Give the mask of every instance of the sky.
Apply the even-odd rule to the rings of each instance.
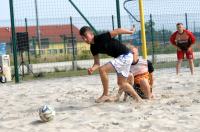
[[[197,26],[200,21],[200,0],[143,0],[144,4],[144,11],[146,15],[148,21],[149,17],[149,14],[152,13],[154,17],[155,21],[160,22],[160,27],[162,27],[162,23],[166,22],[172,25],[178,21],[183,22],[185,21],[184,14],[185,12],[190,13],[195,13],[198,15],[189,15],[189,19],[192,23],[195,19]],[[39,14],[40,24],[48,24],[57,23],[61,24],[65,23],[69,23],[69,17],[72,16],[74,21],[77,25],[81,25],[86,24],[85,22],[76,11],[69,2],[69,0],[38,0],[38,10]],[[116,16],[116,5],[115,0],[72,0],[90,21],[99,28],[103,25],[103,26],[108,27],[112,27],[111,22],[111,15]],[[34,0],[14,0],[14,9],[15,13],[16,25],[24,25],[24,18],[27,18],[29,22],[29,25],[35,25],[35,13]],[[0,0],[0,26],[8,26],[10,25],[9,21],[10,17],[9,10],[9,0]],[[127,6],[133,14],[137,16],[139,15],[138,0],[132,0],[135,2],[129,2]],[[120,0],[121,16],[127,16],[127,14],[123,8],[123,4],[124,0]],[[162,17],[155,14],[182,14],[180,15],[162,15]],[[128,21],[127,17],[122,20],[122,25]],[[100,16],[106,16],[110,19],[105,19]]]
[[[176,14],[182,12],[195,12],[199,13],[200,11],[200,0],[189,0],[143,0],[145,12],[147,13],[151,12],[153,14],[165,13],[169,14],[172,13]],[[40,13],[41,17],[47,18],[49,17],[53,18],[57,17],[70,16],[75,16],[79,17],[79,15],[74,9],[71,5],[68,0],[37,0],[38,2],[38,11],[47,13],[45,15]],[[71,0],[88,16],[105,16],[110,13],[115,13],[115,0]],[[30,9],[33,13],[35,8],[34,5],[34,0],[13,0],[14,6],[17,11],[17,14],[19,11],[22,15],[22,11],[25,12],[29,13],[29,17],[34,17],[34,15],[30,13]],[[7,20],[10,18],[9,9],[9,0],[0,0],[0,20]],[[129,8],[131,8],[135,11],[134,12],[138,13],[138,2],[129,2],[129,3]],[[123,1],[125,0],[120,0],[121,10],[122,15],[125,15],[126,13],[123,8]],[[56,14],[55,15],[55,11],[60,13]],[[134,0],[132,1],[136,1],[138,0]]]
[[[41,17],[45,18],[49,18],[63,17],[65,13],[65,16],[75,16],[79,17],[81,16],[77,13],[69,2],[68,0],[37,0],[38,2],[38,10],[42,12],[43,12],[47,13],[44,15],[44,13],[40,13]],[[74,2],[82,11],[91,16],[99,16],[106,15],[108,10],[109,11],[110,11],[112,7],[113,9],[114,7],[113,12],[115,8],[115,0],[107,0],[106,3],[101,4],[103,3],[101,2],[106,0],[73,0]],[[27,17],[31,17],[34,18],[34,15],[31,13],[35,12],[34,9],[35,9],[34,4],[34,0],[13,0],[14,5],[14,9],[17,13],[14,15],[18,15],[20,11],[21,15],[22,13],[22,11],[26,10],[26,13],[23,14],[28,14],[29,12],[29,16]],[[6,20],[10,19],[10,17],[9,10],[10,12],[9,5],[9,0],[0,0],[0,11],[0,20]],[[94,11],[88,10],[88,8],[94,8]],[[55,11],[60,13],[59,14],[55,14],[54,10]],[[55,2],[55,1],[59,1],[60,2]]]
[[[9,5],[9,0],[0,0],[0,11],[1,9],[0,14],[0,20],[8,20],[10,18]]]

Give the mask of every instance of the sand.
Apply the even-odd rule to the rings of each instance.
[[[175,69],[159,70],[154,73],[155,83],[153,91],[156,97],[155,100],[149,101],[145,101],[141,104],[137,103],[130,98],[125,102],[122,101],[122,97],[120,102],[107,102],[98,104],[94,102],[102,93],[102,88],[100,78],[98,75],[87,76],[79,77],[61,78],[46,80],[25,81],[19,84],[10,83],[4,84],[0,84],[0,132],[147,132],[200,132],[200,68],[196,68],[196,75],[191,76],[187,68],[178,76],[175,75]],[[44,104],[48,104],[54,107],[56,111],[56,116],[53,121],[45,123],[40,122],[37,109]],[[115,95],[118,89],[116,82],[116,74],[109,74],[110,82],[110,94]]]

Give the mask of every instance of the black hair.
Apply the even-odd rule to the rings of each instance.
[[[84,26],[80,29],[79,34],[82,36],[84,36],[87,31],[92,31],[90,27],[88,26]]]
[[[176,26],[183,25],[183,23],[177,23]]]

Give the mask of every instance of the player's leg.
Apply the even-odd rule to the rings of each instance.
[[[152,97],[151,86],[150,88],[149,81],[145,78],[141,80],[140,83],[140,88],[141,90],[144,94],[147,99],[151,99]]]
[[[123,99],[125,102],[128,95],[128,94],[126,91],[125,93],[122,87],[119,87],[119,89],[117,95],[115,96],[110,97],[110,101],[119,101],[120,98],[123,93],[124,93],[124,99]],[[134,83],[134,79],[132,74],[130,73],[127,80],[129,82],[127,83],[133,84]]]
[[[189,64],[191,73],[192,76],[194,73],[194,64],[193,59],[188,59]]]
[[[141,98],[139,96],[128,82],[127,79],[129,75],[130,71],[130,68],[133,61],[133,55],[132,53],[128,53],[128,54],[121,55],[113,60],[112,62],[111,60],[111,63],[115,69],[117,73],[117,82],[120,90],[119,91],[121,91],[121,90],[127,92],[133,97],[135,97],[138,102],[142,101],[141,100]]]
[[[123,101],[126,101],[128,96],[128,93],[124,92],[124,96]]]
[[[119,88],[124,89],[122,90],[128,93],[134,98],[135,98],[137,102],[141,102],[142,100],[140,97],[132,87],[127,81],[126,77],[122,76],[118,76],[117,80],[119,87]]]
[[[134,83],[134,77],[132,73],[130,73],[127,80],[130,85],[133,85]]]
[[[126,101],[128,94],[126,91],[125,93],[122,87],[119,87],[119,89],[117,95],[115,96],[110,97],[110,101],[119,101],[120,98],[123,93],[124,93],[124,99],[122,100]],[[134,81],[134,77],[133,77],[132,73],[130,73],[127,80],[129,84],[133,85]]]
[[[192,49],[191,50],[186,52],[186,56],[188,60],[190,68],[191,73],[193,76],[194,72],[194,62],[193,61],[194,57]]]
[[[176,66],[176,74],[178,75],[179,74],[182,61],[182,60],[184,57],[184,52],[182,51],[177,51],[177,58],[178,60]]]
[[[127,80],[130,85],[133,86],[134,82],[134,77],[132,73],[130,73],[128,79]],[[124,96],[123,101],[127,101],[126,100],[128,96],[128,93],[126,92],[124,92]]]
[[[107,101],[109,99],[108,92],[109,82],[108,73],[113,70],[114,70],[114,69],[111,63],[108,63],[104,65],[99,68],[99,72],[101,79],[103,87],[103,92],[102,96],[101,96],[95,101],[98,103]]]
[[[113,96],[112,95],[109,99],[109,101],[119,101],[120,98],[124,91],[122,88],[119,88],[117,95]]]

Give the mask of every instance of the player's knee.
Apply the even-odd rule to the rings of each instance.
[[[134,76],[131,74],[129,74],[128,79],[127,78],[128,83],[133,84],[134,82]]]
[[[100,66],[99,71],[100,74],[105,72],[104,68],[102,66],[101,68]]]
[[[127,88],[129,84],[127,83],[129,82],[119,82],[118,85],[122,90],[123,88],[123,91],[127,91]]]
[[[146,79],[142,79],[140,82],[140,84],[146,85],[149,84],[148,80]]]

